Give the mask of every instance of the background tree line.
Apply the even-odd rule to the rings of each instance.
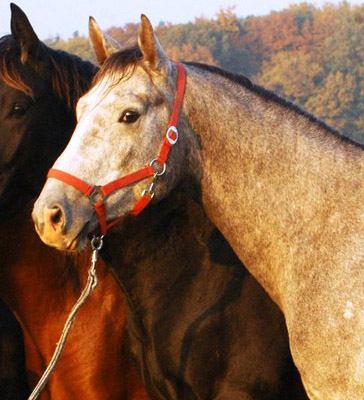
[[[350,6],[346,1],[336,5],[327,4],[321,8],[317,8],[307,2],[291,6],[285,10],[260,17],[239,18],[232,8],[220,10],[214,19],[198,18],[193,22],[182,24],[173,24],[160,22],[156,29],[159,39],[171,58],[184,60],[197,61],[216,65],[231,71],[244,74],[257,83],[274,90],[345,133],[364,143],[364,5]],[[87,38],[80,36],[75,32],[74,37],[66,41],[58,37],[46,40],[50,46],[75,53],[84,58],[94,59]],[[135,44],[139,24],[129,23],[121,27],[111,27],[105,31],[124,46]]]

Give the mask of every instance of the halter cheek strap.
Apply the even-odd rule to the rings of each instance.
[[[186,86],[186,73],[185,69],[181,63],[176,63],[178,71],[176,90],[172,113],[168,124],[167,131],[158,156],[151,161],[149,165],[139,170],[117,179],[102,186],[93,186],[82,180],[70,174],[60,170],[54,169],[50,169],[46,178],[53,178],[61,181],[73,187],[89,198],[93,205],[99,221],[101,234],[105,235],[110,227],[114,225],[121,220],[124,216],[107,223],[106,210],[105,212],[104,201],[107,196],[119,189],[136,183],[149,177],[153,177],[152,183],[148,189],[144,191],[141,197],[134,206],[131,215],[137,216],[151,201],[154,196],[154,188],[157,178],[165,173],[168,156],[171,149],[178,141],[178,132],[177,128]],[[159,164],[160,168],[155,165]]]

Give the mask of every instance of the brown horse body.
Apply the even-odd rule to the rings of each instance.
[[[157,183],[155,194],[157,200],[167,196],[178,182],[183,182],[189,193],[196,193],[210,219],[219,228],[239,257],[281,308],[286,318],[293,357],[302,377],[309,397],[313,400],[362,400],[364,396],[364,277],[363,273],[364,215],[362,210],[364,202],[364,149],[274,94],[253,85],[246,78],[233,75],[215,68],[196,64],[186,64],[187,83],[180,125],[180,138],[170,155],[166,174]],[[82,100],[80,105],[81,117],[70,144],[54,166],[93,184],[103,184],[138,169],[158,154],[162,133],[167,125],[176,83],[176,67],[168,59],[155,36],[148,20],[143,17],[139,41],[142,53],[134,52],[134,59],[125,64],[117,54],[107,60],[94,87]],[[98,222],[85,198],[71,187],[50,178],[37,202],[33,214],[40,234],[47,243],[61,248],[72,240],[75,248],[82,247],[89,229],[94,229]],[[143,182],[114,193],[105,200],[109,220],[131,210],[147,183]],[[45,218],[47,208],[58,207],[59,224],[53,225]],[[78,205],[77,219],[72,218],[72,210]],[[108,163],[102,168],[99,159],[107,159]],[[75,235],[82,230],[75,243]]]
[[[52,356],[68,315],[85,284],[90,263],[90,252],[86,251],[75,258],[54,251],[40,242],[29,219],[30,206],[0,227],[1,236],[8,238],[0,243],[0,255],[2,262],[0,285],[0,294],[14,313],[21,325],[25,344],[26,368],[30,387],[34,387],[43,373]],[[126,391],[138,386],[123,352],[123,343],[125,315],[125,305],[119,288],[111,273],[100,260],[98,268],[99,285],[88,301],[79,311],[66,346],[54,372],[40,399],[70,398],[79,400],[84,399],[120,399],[139,398]]]
[[[0,300],[0,398],[4,400],[24,400],[29,394],[29,387],[26,372],[23,336],[21,328],[18,322],[1,297]]]
[[[50,361],[68,315],[86,282],[90,259],[89,251],[72,258],[44,246],[37,236],[30,218],[31,200],[39,190],[48,168],[66,144],[75,122],[74,107],[78,98],[87,88],[96,69],[93,65],[69,54],[51,50],[39,41],[24,13],[12,4],[12,35],[0,39],[1,66],[0,71],[1,134],[0,151],[0,230],[2,239],[0,245],[1,268],[0,273],[0,294],[17,318],[21,326],[24,338],[26,370],[30,388],[34,387]],[[148,399],[142,384],[124,355],[124,336],[125,308],[124,299],[116,281],[101,260],[98,265],[99,284],[87,302],[78,313],[65,348],[47,386],[41,394],[40,399],[110,400],[131,399]],[[11,400],[19,400],[15,395],[9,395]]]

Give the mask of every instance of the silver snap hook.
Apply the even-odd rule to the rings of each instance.
[[[104,236],[102,235],[100,236],[93,236],[92,240],[91,241],[91,246],[92,250],[100,251],[102,249],[103,245],[103,240]]]

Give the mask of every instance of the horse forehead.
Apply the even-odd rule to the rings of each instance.
[[[27,98],[28,96],[23,92],[10,86],[5,82],[0,79],[0,95],[2,96],[6,96],[6,97],[11,95],[22,98]]]
[[[104,76],[83,98],[87,103],[99,99],[115,98],[116,97],[121,99],[125,97],[129,94],[135,94],[137,93],[142,97],[153,94],[154,86],[150,77],[143,68],[137,67],[131,75],[123,77],[122,73],[118,74],[111,73]]]
[[[117,94],[113,89],[107,90],[107,86],[101,85],[97,85],[91,89],[87,94],[80,98],[77,104],[77,113],[79,117],[86,110],[88,114],[93,112],[101,106],[107,110],[111,108],[110,106],[117,100]]]
[[[4,106],[4,105],[12,100],[12,99],[17,93],[16,89],[14,89],[8,86],[2,81],[0,79],[0,106],[2,110]]]

